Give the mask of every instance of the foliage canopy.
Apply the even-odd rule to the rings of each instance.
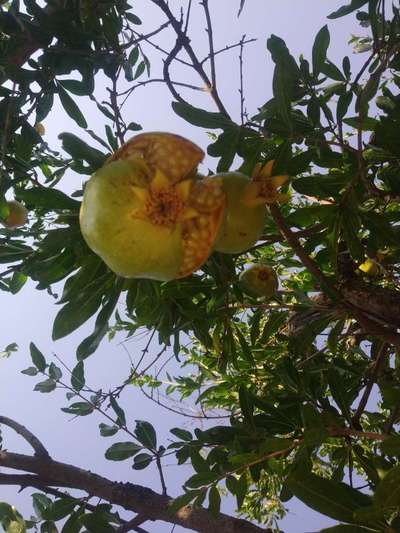
[[[95,315],[95,330],[77,346],[77,361],[69,376],[31,343],[32,364],[22,373],[39,378],[34,389],[46,394],[61,386],[67,390],[65,413],[85,417],[98,410],[108,419],[100,425],[101,437],[118,436],[104,454],[109,461],[129,460],[135,470],[157,464],[162,494],[128,483],[121,485],[52,460],[43,444],[23,426],[2,415],[0,422],[16,430],[34,449],[33,457],[12,453],[4,442],[0,454],[0,465],[24,473],[0,475],[0,483],[35,488],[33,503],[36,519],[25,519],[6,502],[0,504],[0,520],[5,531],[80,532],[145,531],[140,525],[148,520],[163,520],[199,531],[276,531],[286,503],[295,495],[311,508],[339,522],[327,532],[400,532],[400,374],[399,370],[400,326],[399,266],[400,262],[400,5],[382,0],[352,0],[327,17],[357,16],[363,36],[351,38],[355,51],[366,57],[357,73],[347,55],[339,66],[329,60],[330,33],[327,25],[316,34],[310,60],[293,57],[282,39],[272,34],[266,42],[274,63],[272,95],[251,118],[246,114],[241,76],[241,121],[234,122],[220,97],[216,81],[214,45],[209,0],[199,1],[208,31],[209,56],[200,60],[187,35],[189,12],[174,10],[163,0],[150,0],[165,16],[165,24],[145,35],[138,30],[141,21],[126,0],[49,2],[44,6],[34,0],[13,0],[0,6],[0,218],[7,220],[11,196],[29,208],[29,224],[17,229],[4,227],[0,231],[0,290],[17,294],[29,277],[51,294],[54,283],[65,282],[53,326],[53,340],[67,336]],[[163,58],[162,80],[171,92],[173,111],[193,126],[209,130],[208,154],[217,159],[216,172],[238,170],[250,176],[256,164],[274,161],[273,173],[291,176],[284,189],[291,199],[285,204],[270,203],[262,239],[243,254],[216,253],[192,276],[171,282],[117,278],[87,246],[80,233],[78,215],[83,191],[68,195],[60,189],[67,169],[88,177],[140,127],[121,105],[127,96],[134,101],[135,89],[152,81],[147,53],[158,33],[173,30],[177,42],[172,50],[156,49]],[[91,390],[86,383],[85,364],[107,334],[131,335],[144,327],[160,343],[161,351],[152,357],[145,352],[119,387],[106,393]],[[150,399],[160,390],[174,398],[193,398],[208,429],[172,428],[173,443],[162,446],[150,421],[137,420],[133,428],[118,398],[124,387],[139,386]],[[257,298],[245,293],[238,277],[249,263],[263,263],[276,270],[281,288],[273,299]],[[41,122],[52,117],[56,100],[86,135],[61,133],[62,154],[45,143]],[[191,84],[174,82],[171,71],[177,60],[196,72],[211,98],[213,111],[197,108],[190,101]],[[179,464],[190,462],[194,471],[177,500],[167,497],[162,461],[173,454]],[[90,97],[104,118],[104,135],[93,133],[81,109],[81,96]],[[180,372],[164,386],[163,374],[154,374],[153,363],[173,353]],[[234,495],[242,520],[220,514],[221,493]],[[114,504],[138,514],[132,521],[120,518]],[[109,99],[99,102],[97,89],[106,79]],[[234,45],[243,65],[243,50],[248,42],[244,39]],[[94,505],[90,498],[97,496],[109,503]],[[73,489],[87,491],[89,498],[77,496]],[[10,344],[1,355],[9,355],[16,347]],[[128,94],[120,90],[121,80],[128,84]],[[123,301],[125,313],[115,309]],[[247,8],[241,0],[239,14]]]

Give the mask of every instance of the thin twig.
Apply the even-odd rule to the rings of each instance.
[[[170,77],[169,68],[172,62],[176,57],[179,52],[182,48],[183,45],[182,40],[178,37],[175,44],[173,48],[167,57],[164,61],[163,69],[163,73],[165,82],[173,97],[179,102],[186,103],[184,99],[180,95],[175,88]]]
[[[240,98],[240,110],[241,124],[243,125],[245,120],[244,101],[245,101],[244,94],[243,68],[243,52],[244,48],[243,44],[246,36],[244,34],[240,42],[239,64],[240,86],[239,90]]]
[[[163,495],[167,495],[167,488],[161,462],[160,456],[157,452],[156,461],[156,463],[157,469],[159,473],[160,480],[162,489],[162,493]]]
[[[362,429],[360,425],[360,419],[365,409],[373,387],[376,382],[379,372],[382,363],[387,352],[388,346],[383,342],[382,345],[370,370],[368,379],[367,384],[356,411],[353,416],[351,420],[353,425],[356,429]]]
[[[206,26],[206,31],[208,36],[209,48],[209,54],[211,75],[211,79],[212,87],[216,89],[217,88],[216,75],[215,58],[213,36],[213,32],[211,18],[209,8],[208,0],[203,0],[199,3],[203,6],[205,14],[207,27]]]
[[[255,38],[251,38],[242,42],[242,40],[238,42],[231,45],[226,45],[225,47],[218,50],[214,52],[214,57],[218,55],[234,48],[242,46],[252,42],[256,42],[258,40]],[[207,61],[210,59],[210,54],[209,54],[201,60],[200,63],[202,65]]]
[[[190,40],[186,34],[182,29],[182,24],[173,15],[167,3],[163,0],[151,0],[154,4],[160,8],[167,17],[175,31],[177,37],[181,42],[183,47],[187,53],[192,63],[192,67],[196,71],[210,91],[210,93],[218,109],[225,117],[230,118],[228,113],[223,104],[215,87],[213,87],[212,83],[204,70],[191,45]]]

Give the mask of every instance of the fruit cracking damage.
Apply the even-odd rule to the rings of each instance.
[[[282,201],[283,197],[276,189],[288,178],[283,176],[271,176],[273,162],[256,168],[253,180],[237,172],[228,173],[207,177],[200,176],[197,172],[197,167],[204,157],[203,151],[190,141],[175,134],[157,132],[137,135],[117,150],[86,184],[80,215],[80,222],[82,233],[89,247],[102,258],[109,268],[122,277],[148,278],[167,281],[188,276],[202,265],[214,250],[226,253],[240,253],[252,246],[262,233],[266,215],[266,203]]]

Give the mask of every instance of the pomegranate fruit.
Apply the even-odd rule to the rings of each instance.
[[[15,200],[11,201],[7,201],[7,205],[9,209],[9,213],[6,219],[2,220],[1,219],[1,223],[8,228],[13,229],[23,226],[27,222],[28,211],[25,206]]]
[[[278,288],[278,278],[273,268],[267,265],[261,264],[253,264],[241,273],[239,280],[243,291],[253,297],[260,297],[271,298],[276,292]]]
[[[120,276],[156,279],[164,281],[187,276],[200,267],[208,258],[222,219],[225,202],[225,196],[220,181],[208,178],[200,179],[195,172],[204,155],[201,149],[189,141],[176,135],[161,132],[141,134],[130,140],[111,156],[104,166],[93,175],[86,185],[80,213],[81,231],[89,247],[103,259],[110,269]]]
[[[267,211],[265,204],[255,201],[251,198],[247,198],[246,193],[249,187],[253,183],[251,179],[244,175],[238,172],[231,172],[223,174],[217,174],[213,179],[218,180],[222,183],[222,187],[226,197],[226,205],[222,222],[214,246],[214,250],[225,253],[239,253],[245,251],[255,244],[261,235],[264,227]]]

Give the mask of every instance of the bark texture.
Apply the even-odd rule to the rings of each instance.
[[[229,516],[221,513],[216,517],[212,516],[208,510],[201,508],[193,509],[189,504],[173,514],[169,510],[169,504],[173,499],[168,496],[163,496],[148,488],[140,485],[112,481],[104,477],[68,464],[58,462],[46,457],[31,456],[4,451],[0,451],[0,466],[19,471],[28,472],[36,476],[17,475],[5,477],[8,483],[23,486],[41,486],[64,487],[82,490],[93,496],[100,498],[146,517],[149,520],[155,521],[160,520],[179,525],[183,527],[204,533],[259,533],[267,531],[247,521]]]

